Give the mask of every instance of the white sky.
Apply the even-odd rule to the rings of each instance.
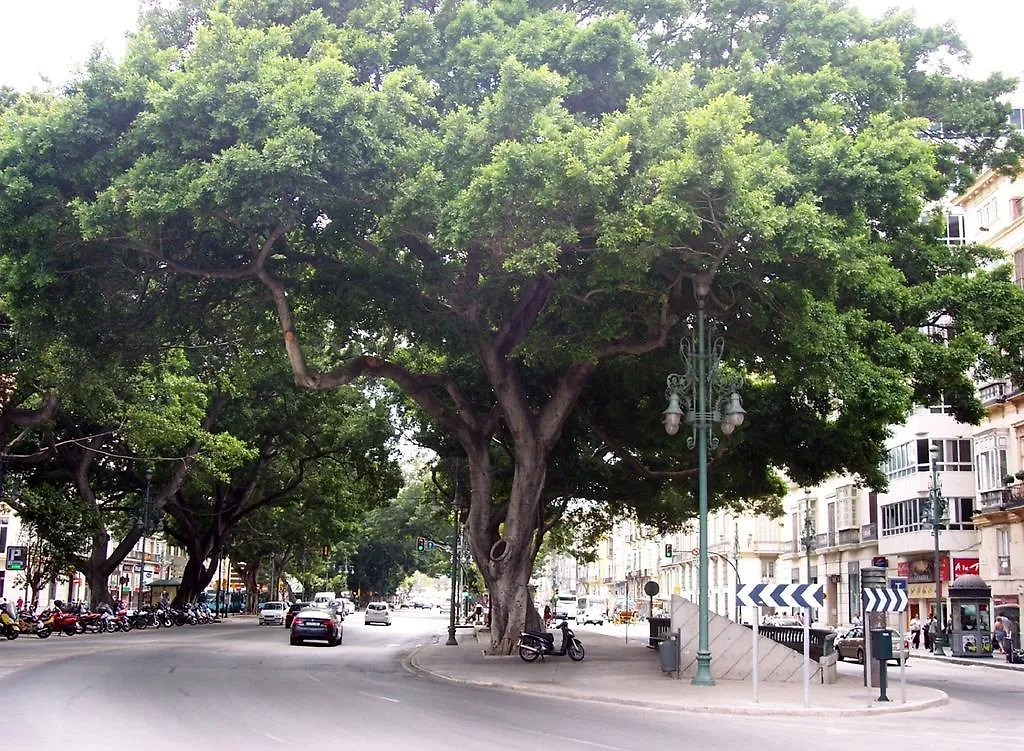
[[[58,85],[68,80],[97,43],[116,55],[123,51],[125,33],[135,25],[137,0],[0,0],[0,84],[22,89],[46,86],[46,81]],[[869,15],[876,16],[893,6],[916,9],[919,24],[928,25],[954,20],[975,57],[968,73],[976,78],[997,70],[1012,76],[1024,75],[1024,52],[1020,45],[1021,30],[1024,26],[1024,3],[1019,0],[853,0],[853,4]]]

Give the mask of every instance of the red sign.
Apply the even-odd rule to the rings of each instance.
[[[933,558],[924,558],[911,561],[901,561],[896,565],[899,577],[906,577],[910,583],[926,583],[935,581]],[[945,581],[950,581],[950,559],[947,555],[940,558],[940,580]],[[976,566],[978,559],[973,559]],[[972,559],[962,559],[968,561]]]
[[[910,572],[910,561],[899,561],[897,565],[897,571],[899,577],[909,578]]]
[[[980,575],[980,564],[978,558],[955,558],[953,561],[953,574],[955,579],[968,575]]]

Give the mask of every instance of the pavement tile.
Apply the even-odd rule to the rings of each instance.
[[[489,656],[484,653],[488,634],[480,634],[483,644],[468,632],[458,634],[459,646],[447,646],[442,635],[411,653],[406,662],[411,669],[437,678],[465,684],[584,700],[633,705],[666,710],[722,714],[767,715],[815,715],[838,716],[881,714],[921,710],[949,703],[947,694],[937,689],[907,685],[907,703],[902,702],[898,673],[890,672],[889,703],[877,703],[878,689],[869,690],[853,677],[841,675],[837,684],[810,683],[810,706],[805,708],[803,683],[760,683],[758,702],[754,701],[752,684],[748,681],[720,681],[713,687],[692,686],[687,678],[676,679],[674,674],[662,674],[657,651],[646,648],[646,639],[633,638],[627,644],[622,638],[593,632],[580,632],[587,658],[577,664],[566,657],[553,657],[527,664],[517,656]]]

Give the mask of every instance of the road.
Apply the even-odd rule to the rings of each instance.
[[[1024,720],[1001,718],[996,706],[1020,707],[1024,674],[919,661],[908,670],[914,680],[943,688],[955,698],[949,706],[925,712],[860,719],[712,716],[558,699],[482,689],[436,681],[408,672],[401,660],[414,646],[445,636],[445,620],[435,615],[400,611],[392,627],[364,626],[359,614],[346,620],[344,643],[339,647],[314,646],[290,647],[283,627],[258,627],[251,621],[114,635],[87,635],[42,641],[26,637],[0,645],[0,707],[5,745],[72,743],[76,749],[115,749],[139,742],[146,751],[170,749],[414,748],[418,751],[534,749],[635,751],[654,746],[700,751],[727,748],[849,750],[852,742],[895,745],[930,743],[959,749],[1016,750],[1024,730]]]

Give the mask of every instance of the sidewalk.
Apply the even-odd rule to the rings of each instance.
[[[1024,672],[1024,665],[1007,663],[1003,655],[997,654],[989,658],[978,658],[956,657],[952,656],[948,647],[944,656],[936,655],[927,649],[911,649],[910,654],[912,659],[921,659],[958,665],[967,665],[1006,670]]]
[[[878,689],[869,690],[856,678],[841,675],[837,684],[823,685],[813,679],[810,686],[810,707],[803,707],[803,683],[759,683],[759,702],[754,703],[752,682],[720,681],[713,687],[694,687],[685,676],[678,681],[673,674],[662,674],[657,652],[646,647],[647,639],[632,638],[627,644],[623,638],[590,632],[581,634],[587,658],[576,664],[567,657],[553,657],[527,664],[516,655],[493,657],[482,654],[490,636],[485,632],[462,632],[457,635],[459,646],[446,646],[446,636],[437,636],[432,643],[420,647],[407,657],[408,668],[433,677],[463,684],[553,696],[678,711],[741,715],[817,715],[834,716],[871,715],[920,710],[948,703],[948,696],[939,689],[907,685],[907,703],[901,703],[899,680],[891,681],[888,692],[891,703],[877,703]]]

